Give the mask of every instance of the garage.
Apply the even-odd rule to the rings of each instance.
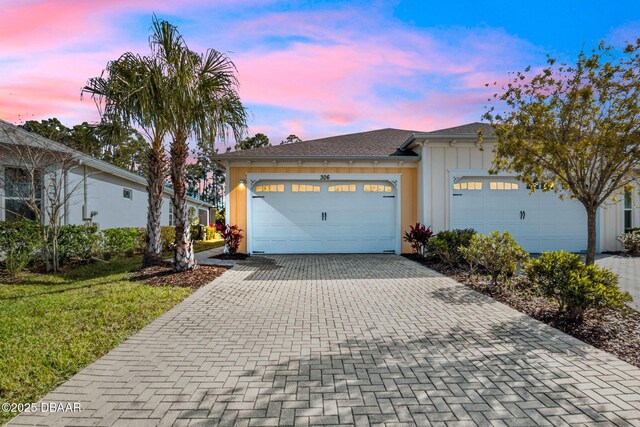
[[[253,183],[248,193],[249,229],[248,233],[250,253],[395,253],[399,250],[398,193],[396,186],[389,181],[377,180],[358,181],[348,180],[297,180],[278,179],[274,180],[259,180]]]
[[[486,234],[494,230],[508,231],[525,250],[532,253],[547,251],[564,250],[575,252],[587,251],[587,221],[584,207],[578,201],[561,199],[552,191],[546,192],[538,191],[532,194],[525,184],[508,177],[474,177],[466,176],[454,178],[451,184],[451,215],[450,220],[451,228],[472,228],[481,233]]]

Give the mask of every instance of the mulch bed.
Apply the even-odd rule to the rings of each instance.
[[[221,254],[210,257],[210,258],[214,259],[227,260],[243,260],[248,259],[249,255],[242,253],[238,253],[234,254]]]
[[[195,270],[183,272],[175,272],[171,263],[165,263],[165,264],[143,268],[132,272],[131,277],[131,281],[139,281],[152,286],[174,286],[191,288],[195,290],[207,284],[227,271],[227,267],[211,266],[199,266]]]
[[[404,256],[422,264],[499,301],[517,310],[549,325],[599,349],[612,353],[621,359],[635,366],[640,367],[640,312],[630,308],[617,310],[604,309],[586,312],[582,323],[577,323],[560,315],[554,302],[536,295],[528,288],[528,283],[522,278],[515,278],[509,283],[490,288],[486,277],[475,275],[460,269],[456,269],[438,262],[427,260],[411,255]]]

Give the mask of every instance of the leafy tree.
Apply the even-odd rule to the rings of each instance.
[[[197,266],[190,236],[190,227],[186,207],[186,190],[187,160],[189,152],[187,141],[191,137],[204,144],[213,145],[217,139],[224,140],[231,136],[239,141],[246,129],[246,110],[240,101],[237,89],[238,84],[233,63],[227,56],[211,48],[202,54],[191,51],[175,26],[166,21],[160,21],[154,18],[153,25],[153,33],[150,40],[154,57],[158,59],[163,66],[164,76],[168,89],[165,93],[164,112],[171,140],[170,147],[170,174],[174,192],[172,199],[176,232],[176,241],[174,257],[174,268],[178,271],[192,270]]]
[[[556,185],[542,185],[543,191],[553,189],[581,202],[586,209],[588,225],[587,264],[594,264],[596,247],[596,210],[617,192],[637,178],[636,170],[640,156],[640,38],[633,44],[627,46],[623,52],[617,52],[602,43],[590,53],[580,52],[575,65],[557,64],[555,59],[549,58],[547,67],[531,77],[530,69],[515,74],[507,86],[502,86],[501,93],[493,95],[501,107],[491,106],[484,116],[493,126],[496,140],[493,171],[514,171],[534,192],[538,183],[552,183]]]
[[[252,137],[248,137],[241,141],[235,146],[236,150],[245,150],[267,146],[271,146],[269,139],[266,135],[261,133],[257,133]]]
[[[164,186],[167,175],[167,158],[164,143],[168,130],[165,105],[168,82],[164,78],[164,71],[161,64],[153,57],[144,57],[128,52],[118,59],[109,63],[100,77],[91,78],[83,90],[95,99],[104,119],[111,124],[111,128],[106,126],[102,129],[113,136],[122,132],[122,128],[130,125],[139,127],[146,135],[144,154],[144,168],[148,191],[147,229],[143,265],[148,266],[162,261],[161,217]],[[139,139],[133,146],[140,143]]]
[[[105,115],[101,123],[95,125],[84,122],[71,128],[66,127],[56,117],[39,121],[27,121],[22,127],[29,132],[33,132],[87,154],[133,172],[140,172],[143,162],[142,154],[146,145],[140,133],[129,126],[124,126],[111,118]]]
[[[281,141],[281,144],[286,144],[291,143],[302,142],[302,141],[299,137],[294,134],[290,134],[285,140]]]

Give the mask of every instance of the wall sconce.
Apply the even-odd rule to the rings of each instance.
[[[241,185],[239,186],[244,186],[246,182],[244,179],[240,179],[239,184]]]

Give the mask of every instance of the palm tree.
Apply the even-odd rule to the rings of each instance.
[[[89,93],[96,102],[103,118],[109,120],[116,128],[119,123],[138,127],[144,132],[148,145],[146,151],[145,173],[148,189],[148,204],[147,227],[143,265],[148,266],[162,261],[161,222],[163,188],[167,174],[167,157],[164,145],[164,140],[168,130],[165,111],[166,87],[165,71],[162,63],[151,57],[144,57],[128,52],[123,55],[117,60],[109,62],[100,77],[90,78],[82,93]]]
[[[195,138],[202,144],[212,144],[217,140],[225,140],[232,135],[237,140],[241,140],[246,128],[246,111],[239,99],[237,90],[238,86],[234,64],[227,56],[211,48],[203,54],[198,54],[188,49],[184,40],[175,27],[166,21],[159,21],[154,18],[152,35],[150,41],[154,57],[163,61],[163,68],[166,72],[168,90],[165,105],[166,121],[171,138],[170,149],[170,173],[174,194],[172,198],[176,231],[174,267],[177,271],[191,270],[197,266],[192,245],[186,207],[186,194],[187,158],[189,153],[188,138]]]

